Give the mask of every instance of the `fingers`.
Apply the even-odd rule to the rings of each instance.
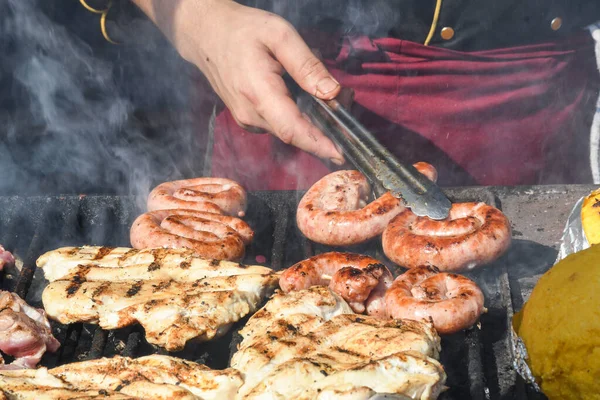
[[[306,44],[299,34],[291,25],[287,24],[280,30],[278,34],[272,35],[267,41],[267,45],[275,57],[298,84],[307,92],[325,100],[333,99],[340,92],[340,85],[327,70],[325,66],[315,55]]]
[[[243,129],[251,133],[260,134],[266,133],[270,130],[270,126],[254,109],[248,102],[243,102],[242,106],[234,107],[227,107],[230,109],[232,116],[238,125]]]
[[[258,112],[270,126],[270,131],[284,142],[316,155],[321,158],[329,159],[333,163],[340,165],[344,162],[343,157],[334,145],[328,138],[306,119],[303,116],[295,103],[288,95],[283,79],[280,78],[280,84],[268,84],[266,80],[258,84],[257,89],[260,94],[261,101],[258,107]]]

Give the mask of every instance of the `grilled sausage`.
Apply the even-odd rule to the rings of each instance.
[[[313,286],[322,286],[329,285],[330,289],[341,296],[351,307],[356,313],[362,313],[366,310],[369,315],[384,315],[384,309],[383,296],[393,281],[393,277],[388,268],[376,259],[363,255],[351,253],[330,252],[318,255],[297,263],[283,272],[279,282],[281,288],[285,292],[307,289]]]
[[[254,232],[246,223],[238,218],[206,212],[191,210],[179,209],[177,210],[163,210],[148,212],[138,217],[134,222],[130,231],[130,238],[132,246],[138,249],[159,247],[172,248],[189,248],[202,257],[223,260],[239,260],[244,256],[245,246],[251,242]]]
[[[399,265],[409,268],[425,265],[433,265],[444,271],[458,271],[472,268],[492,262],[507,250],[511,242],[511,231],[510,224],[506,216],[499,210],[483,203],[454,203],[451,208],[449,216],[446,220],[440,221],[432,220],[426,217],[418,217],[409,210],[405,210],[392,220],[383,233],[382,240],[384,252],[390,259]]]
[[[470,327],[475,323],[484,310],[484,298],[483,294],[475,282],[463,276],[449,273],[440,273],[436,267],[424,266],[411,269],[401,275],[395,280],[385,295],[386,312],[392,318],[396,319],[427,320],[431,319],[436,330],[441,334],[451,334]]]
[[[152,190],[149,196],[147,206],[149,211],[172,209],[188,209],[211,212],[220,214],[224,213],[230,215],[242,217],[245,213],[247,202],[247,196],[243,187],[234,181],[223,178],[203,178],[198,178],[174,181],[161,184]]]
[[[351,170],[342,170],[327,175],[312,186],[300,201],[297,211],[297,225],[301,232],[312,241],[333,246],[345,246],[363,243],[382,233],[390,220],[405,209],[398,199],[387,193],[367,205],[371,189],[367,180],[360,172]],[[426,163],[418,163],[414,166],[431,180],[437,179],[437,172],[434,167]]]

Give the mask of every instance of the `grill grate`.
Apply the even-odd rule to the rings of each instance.
[[[513,371],[509,330],[514,307],[519,310],[538,278],[554,261],[556,241],[570,207],[578,197],[590,191],[588,186],[526,188],[516,189],[490,188],[447,189],[447,195],[454,201],[483,201],[503,209],[512,221],[514,241],[510,251],[494,264],[466,275],[478,282],[485,294],[488,313],[481,317],[481,327],[442,338],[441,360],[447,372],[449,389],[441,399],[504,399],[511,398],[538,399]],[[44,252],[62,246],[92,245],[115,246],[129,246],[129,227],[138,214],[134,197],[100,196],[67,196],[63,197],[0,197],[0,242],[25,263],[18,277],[7,273],[0,281],[3,289],[14,291],[34,306],[41,307],[41,293],[45,285],[42,272],[36,270],[35,261]],[[275,269],[285,268],[303,259],[333,249],[307,241],[295,225],[295,208],[303,192],[277,192],[258,192],[250,195],[248,213],[246,219],[256,232],[255,240],[248,248],[244,263],[255,264],[257,255],[266,258],[265,264]],[[116,355],[138,356],[165,351],[154,348],[145,341],[142,329],[138,326],[112,331],[105,331],[89,324],[62,325],[52,322],[54,334],[62,344],[57,354],[45,354],[41,364],[50,367],[72,362]],[[236,332],[245,323],[243,319],[223,338],[206,344],[188,345],[184,350],[172,355],[205,363],[212,368],[225,368],[239,338]],[[341,250],[359,252],[383,260],[395,273],[402,272],[385,258],[378,239],[366,244]],[[552,210],[552,215],[544,215],[543,210]]]

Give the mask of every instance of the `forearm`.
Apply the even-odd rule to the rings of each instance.
[[[186,37],[185,32],[198,32],[199,28],[211,24],[210,14],[216,7],[225,3],[231,3],[233,0],[130,0],[137,6],[150,18],[165,35],[180,51],[185,49]]]

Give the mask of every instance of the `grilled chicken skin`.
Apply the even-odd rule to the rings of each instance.
[[[306,290],[287,293],[278,293],[260,310],[252,316],[240,333],[243,339],[231,361],[231,366],[243,373],[245,382],[236,398],[241,399],[267,398],[272,399],[307,399],[338,398],[367,399],[376,393],[392,393],[404,395],[413,399],[435,399],[443,389],[446,377],[444,370],[438,361],[440,346],[440,338],[431,324],[408,320],[381,320],[374,317],[354,314],[342,298],[325,287],[313,287]]]
[[[212,370],[200,364],[166,356],[154,355],[133,359],[119,356],[69,364],[52,369],[0,371],[0,399],[36,400],[43,399],[61,400],[66,399],[186,399],[195,400],[226,399],[233,398],[242,383],[240,373],[232,369]]]
[[[313,358],[296,358],[279,365],[246,395],[245,399],[313,399],[347,399],[366,400],[379,393],[393,393],[407,399],[428,399],[438,397],[440,389],[440,377],[445,376],[444,370],[438,362],[419,353],[406,351],[368,362],[340,366],[323,355]]]
[[[218,337],[227,332],[231,325],[246,315],[255,311],[263,299],[275,289],[278,278],[274,273],[264,275],[241,275],[225,277],[209,278],[192,282],[158,281],[95,281],[61,280],[50,283],[42,293],[42,300],[49,317],[65,324],[80,322],[97,323],[104,329],[115,329],[131,325],[137,322],[144,327],[148,342],[165,348],[169,351],[182,350],[188,340],[206,341]]]
[[[182,350],[189,340],[205,341],[221,336],[236,322],[248,314],[254,312],[265,297],[269,296],[277,286],[278,276],[269,268],[261,266],[248,266],[233,262],[205,259],[196,256],[190,250],[161,248],[138,250],[123,247],[119,248],[84,246],[80,247],[66,247],[48,252],[38,258],[37,263],[50,283],[42,293],[42,300],[49,317],[65,324],[80,322],[96,323],[105,329],[115,329],[138,323],[145,328],[147,342],[161,346],[170,351]]]
[[[45,278],[51,282],[60,279],[71,279],[76,276],[85,277],[85,280],[109,280],[113,281],[137,279],[152,280],[157,279],[161,280],[192,281],[212,277],[238,275],[265,274],[272,272],[269,268],[261,266],[249,266],[229,261],[206,259],[195,256],[191,250],[183,249],[170,249],[160,248],[139,250],[130,248],[122,247],[115,248],[94,246],[84,246],[80,247],[65,247],[50,251],[39,257],[36,263],[38,267],[43,269]]]

